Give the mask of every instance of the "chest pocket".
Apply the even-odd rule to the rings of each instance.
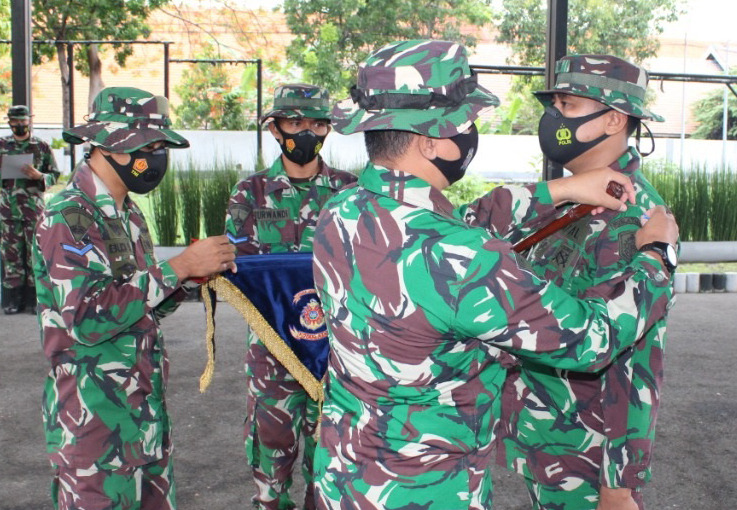
[[[265,244],[280,244],[291,245],[298,244],[297,233],[297,225],[296,218],[292,218],[288,209],[256,209],[253,213],[255,217],[259,243]]]
[[[110,261],[112,274],[115,279],[126,278],[136,271],[137,267],[132,244],[123,225],[122,220],[118,218],[105,218],[105,229],[102,233],[105,246]]]

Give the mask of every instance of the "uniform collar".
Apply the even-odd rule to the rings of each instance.
[[[630,146],[627,151],[620,156],[610,167],[612,169],[626,174],[630,174],[636,171],[640,165],[640,155],[635,147]]]
[[[90,167],[86,162],[82,162],[74,172],[73,185],[89,197],[102,212],[105,216],[114,218],[120,215],[115,203],[114,199],[110,193],[109,189],[105,184]],[[124,207],[127,209],[133,209],[133,202],[127,194],[124,200]]]
[[[429,210],[447,217],[453,217],[453,207],[450,201],[437,189],[422,179],[410,173],[390,169],[369,163],[359,177],[358,184],[371,192],[389,197],[404,204]]]
[[[265,193],[270,194],[278,190],[292,188],[293,186],[289,179],[280,156],[274,162],[267,172],[266,176]],[[336,181],[337,177],[332,170],[324,161],[321,157],[318,156],[319,160],[318,172],[312,181],[317,186],[329,188],[334,191],[338,190],[340,186]]]

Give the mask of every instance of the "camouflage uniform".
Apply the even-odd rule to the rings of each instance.
[[[286,369],[275,358],[249,328],[245,364],[247,383],[247,406],[244,433],[246,454],[253,471],[257,492],[252,501],[257,507],[277,510],[296,508],[288,492],[292,484],[293,466],[298,457],[300,436],[304,438],[302,473],[306,482],[305,509],[314,508],[314,490],[312,462],[315,445],[314,438],[320,407]],[[342,187],[357,180],[352,173],[331,169],[320,158],[318,175],[301,183],[287,176],[281,156],[275,160],[270,169],[254,174],[236,185],[231,196],[226,217],[226,233],[241,255],[292,252],[311,252],[317,216],[326,200]],[[264,117],[276,116],[284,118],[308,117],[320,119],[328,117],[327,94],[324,90],[305,85],[288,85],[277,88],[274,109]]]
[[[627,350],[602,372],[587,374],[558,370],[526,362],[510,371],[504,388],[498,462],[525,476],[535,509],[595,510],[600,486],[633,488],[633,497],[642,508],[641,489],[650,478],[650,464],[663,372],[663,352],[666,336],[666,320],[665,316],[647,329],[637,344]],[[612,163],[611,168],[630,176],[637,193],[637,202],[622,213],[608,210],[600,215],[585,217],[534,246],[528,257],[536,274],[558,285],[571,295],[583,298],[589,295],[594,285],[622,272],[637,253],[634,237],[642,214],[656,205],[663,205],[663,200],[641,172],[639,155],[633,147]],[[553,92],[568,93],[597,100],[626,114],[645,119],[663,120],[644,108],[642,102],[646,90],[647,76],[644,70],[615,57],[605,56],[571,56],[558,61],[556,88],[537,95],[547,105]],[[600,76],[608,80],[606,88],[596,81]]]
[[[76,169],[71,184],[52,198],[40,218],[33,245],[34,271],[38,288],[39,318],[44,352],[52,367],[45,384],[43,411],[48,455],[56,471],[52,491],[56,508],[86,510],[121,509],[169,509],[176,507],[171,469],[171,427],[164,397],[168,372],[168,361],[158,320],[173,311],[186,294],[169,262],[156,262],[149,230],[140,209],[127,195],[120,211],[106,186],[84,160]],[[162,139],[170,147],[186,147],[188,142],[169,130],[164,99],[133,88],[111,88],[102,90],[95,100],[90,123],[63,132],[65,139],[73,143],[85,141],[115,152],[128,152]]]
[[[17,300],[20,311],[27,305],[31,311],[35,313],[35,292],[31,264],[31,247],[34,228],[40,212],[43,207],[43,192],[55,183],[60,175],[52,152],[48,144],[34,135],[24,140],[18,140],[12,135],[0,139],[0,155],[33,154],[33,168],[46,175],[41,180],[27,179],[3,179],[0,194],[0,251],[2,258],[4,304],[11,300]],[[25,114],[21,116],[9,114],[9,118],[30,118],[25,108]],[[18,108],[14,106],[11,111]]]
[[[319,509],[488,509],[492,507],[491,467],[494,424],[500,410],[499,396],[505,375],[503,350],[557,367],[584,369],[604,366],[625,344],[620,340],[640,333],[657,319],[657,314],[646,316],[654,307],[664,313],[670,292],[661,269],[648,254],[637,254],[626,270],[595,287],[599,296],[580,301],[533,275],[502,238],[524,236],[526,228],[551,217],[555,210],[545,183],[527,188],[499,188],[473,205],[474,210],[489,213],[482,229],[464,223],[465,209],[455,211],[440,191],[414,175],[369,164],[356,184],[331,197],[320,216],[315,236],[314,257],[315,284],[324,306],[332,347],[315,469]],[[370,129],[396,129],[445,138],[462,130],[497,99],[482,88],[458,85],[471,77],[463,47],[442,41],[409,41],[387,46],[370,57],[359,71],[359,92],[352,97],[373,96],[385,107],[372,112],[343,101],[332,111],[336,130],[345,133]],[[391,108],[395,98],[406,105],[413,89],[426,98],[427,115],[417,106]]]

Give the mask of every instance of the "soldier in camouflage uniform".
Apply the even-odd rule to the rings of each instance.
[[[226,220],[227,235],[237,248],[239,255],[312,251],[314,231],[318,215],[325,201],[343,186],[357,180],[353,174],[329,168],[318,154],[330,129],[328,92],[312,85],[292,84],[278,87],[275,91],[273,109],[262,118],[262,122],[272,118],[267,127],[281,146],[282,152],[269,169],[256,173],[235,186],[230,200]],[[253,332],[249,331],[245,367],[247,379],[247,409],[244,432],[246,455],[251,465],[257,490],[252,500],[257,509],[290,510],[296,507],[289,494],[294,464],[298,457],[300,437],[304,438],[302,473],[306,481],[305,509],[314,509],[314,490],[312,464],[319,407],[288,371],[275,358]]]
[[[9,108],[7,115],[12,134],[0,139],[0,161],[3,155],[33,154],[33,164],[25,166],[22,170],[28,178],[16,179],[3,179],[0,194],[0,252],[2,256],[3,279],[2,283],[3,309],[5,314],[15,314],[26,309],[31,313],[36,313],[36,294],[31,265],[31,247],[34,228],[43,205],[43,192],[55,183],[59,175],[53,154],[48,144],[31,134],[31,113],[26,105],[17,105]]]
[[[443,41],[403,41],[377,50],[359,69],[358,82],[349,99],[333,108],[334,129],[345,134],[364,131],[370,162],[355,185],[342,190],[327,202],[318,220],[314,248],[315,285],[322,300],[332,345],[319,443],[314,461],[319,509],[372,509],[479,510],[492,508],[491,465],[494,428],[505,371],[501,364],[507,351],[543,363],[570,369],[600,368],[631,340],[663,316],[671,291],[659,257],[651,252],[636,254],[624,270],[595,286],[588,299],[576,299],[531,273],[503,238],[513,240],[550,220],[559,201],[601,199],[610,178],[633,190],[627,178],[609,170],[521,188],[499,188],[473,205],[477,220],[485,229],[464,224],[464,209],[455,211],[440,191],[462,176],[476,149],[475,119],[497,103],[497,98],[476,83],[461,45]],[[638,235],[638,244],[650,239],[674,240],[678,232],[674,220],[660,209]],[[621,210],[624,204],[604,198],[603,203]],[[584,184],[579,177],[599,177]]]
[[[646,329],[640,341],[599,374],[585,374],[550,368],[527,362],[511,370],[504,386],[502,425],[499,434],[499,462],[525,477],[535,509],[608,510],[643,509],[641,489],[650,478],[650,463],[663,369],[666,320],[665,316]],[[640,216],[663,200],[641,172],[639,152],[627,142],[642,119],[663,121],[643,106],[648,77],[645,69],[609,55],[572,55],[557,62],[555,88],[535,94],[546,107],[539,129],[540,144],[547,157],[577,175],[605,165],[629,178],[636,189],[636,203],[623,212],[607,211],[595,217],[585,217],[532,247],[528,257],[537,275],[553,282],[575,297],[587,297],[595,283],[621,273],[637,254],[635,238]]]
[[[176,507],[171,460],[171,425],[165,402],[169,363],[158,321],[174,310],[185,294],[183,285],[189,278],[207,276],[234,267],[235,250],[224,235],[201,240],[168,261],[157,262],[145,219],[127,192],[146,193],[162,180],[168,164],[168,148],[185,148],[190,143],[170,129],[167,99],[136,88],[115,87],[103,89],[94,101],[88,123],[63,131],[64,140],[74,144],[89,142],[92,148],[75,170],[71,183],[50,200],[39,221],[33,245],[34,271],[38,288],[39,318],[44,352],[52,366],[46,381],[43,403],[47,450],[55,471],[52,492],[55,508],[63,510],[168,510]]]

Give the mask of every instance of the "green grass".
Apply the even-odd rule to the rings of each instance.
[[[680,264],[677,269],[677,272],[688,273],[714,273],[737,272],[737,262],[719,262],[717,263],[688,263]]]

